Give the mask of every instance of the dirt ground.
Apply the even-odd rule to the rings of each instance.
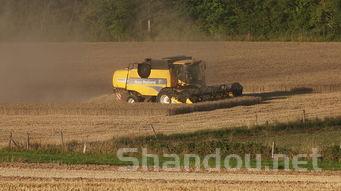
[[[117,167],[97,166],[71,166],[11,164],[12,165],[1,165],[0,170],[0,190],[46,190],[50,191],[55,190],[96,190],[100,191],[109,190],[272,190],[341,190],[341,174],[329,171],[323,172],[285,172],[281,171],[277,172],[269,171],[248,171],[248,170],[201,173],[187,172],[189,173],[173,172],[147,172],[139,171],[137,172],[123,171],[118,170]]]

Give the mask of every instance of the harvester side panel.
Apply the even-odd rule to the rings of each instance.
[[[152,70],[150,76],[147,78],[141,78],[138,73],[137,69],[131,69],[130,71],[126,70],[118,71],[117,73],[115,72],[113,80],[113,84],[115,88],[122,88],[130,91],[134,91],[137,92],[142,95],[147,96],[157,96],[159,92],[162,88],[169,87],[171,86],[171,77],[170,70]]]

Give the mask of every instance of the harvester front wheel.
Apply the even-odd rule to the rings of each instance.
[[[136,96],[132,94],[130,95],[129,95],[127,99],[127,103],[133,104],[134,103],[140,102],[140,101],[139,97]]]
[[[157,97],[157,102],[158,102],[162,104],[171,104],[172,102],[173,93],[172,90],[168,89],[164,89],[160,91]]]

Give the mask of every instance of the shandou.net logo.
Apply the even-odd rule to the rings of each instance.
[[[256,170],[278,170],[303,171],[307,171],[309,165],[309,170],[316,171],[320,171],[319,164],[319,159],[321,156],[316,149],[312,149],[312,152],[308,154],[298,154],[290,157],[284,154],[273,154],[271,160],[263,160],[261,154],[252,155],[248,154],[243,155],[231,154],[222,156],[220,148],[216,148],[215,152],[204,156],[200,156],[196,154],[164,154],[160,155],[148,153],[148,148],[122,148],[117,151],[117,157],[120,161],[131,165],[123,167],[120,167],[120,170],[128,170],[132,171],[139,170],[170,171],[210,171],[233,170],[243,169]]]

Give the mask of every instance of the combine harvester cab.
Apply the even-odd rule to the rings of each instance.
[[[195,60],[191,57],[183,56],[178,56],[174,57],[169,57],[158,60],[148,59],[141,63],[130,64],[126,69],[114,71],[113,82],[114,93],[116,100],[130,103],[143,102],[158,102],[163,104],[180,103],[185,103],[189,104],[206,101],[211,101],[223,99],[233,96],[242,96],[243,88],[239,83],[216,85],[218,86],[207,86],[205,78],[206,65],[204,62]]]

